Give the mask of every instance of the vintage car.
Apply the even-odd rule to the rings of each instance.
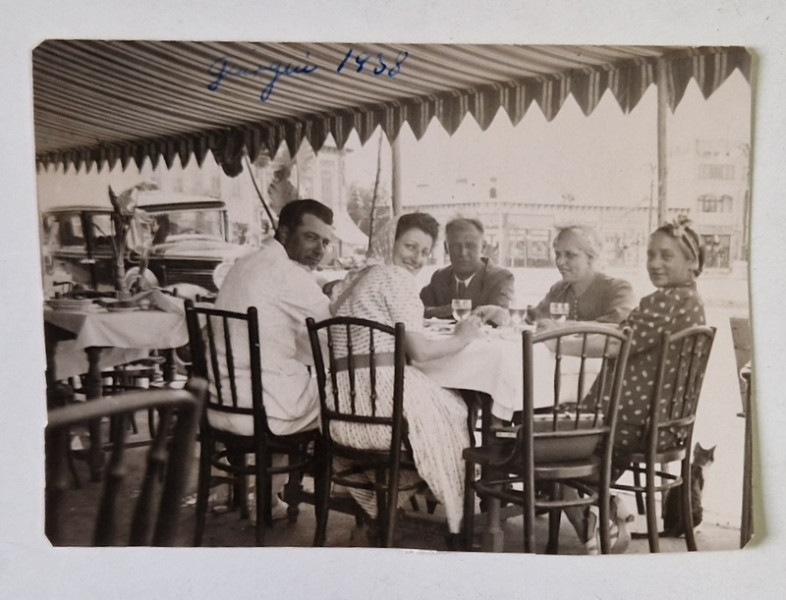
[[[146,216],[149,238],[144,246],[147,251],[147,268],[143,274],[150,284],[175,289],[187,296],[215,293],[233,261],[254,248],[228,242],[228,221],[224,202],[216,199],[155,191],[139,192],[138,207]],[[54,209],[43,214],[42,226],[44,263],[47,273],[67,272],[74,284],[99,291],[114,289],[112,207],[71,206]],[[144,260],[138,244],[128,244],[137,248],[125,252],[126,279],[131,283],[140,277],[140,263]]]

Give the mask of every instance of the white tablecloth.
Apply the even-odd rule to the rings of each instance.
[[[99,363],[102,369],[144,357],[153,349],[177,348],[188,343],[188,334],[184,315],[154,310],[123,312],[85,312],[47,309],[43,310],[45,321],[75,335],[75,339],[58,341],[55,356],[56,378],[61,379],[85,373],[88,365],[84,350],[89,347],[103,347]]]
[[[523,402],[522,345],[520,336],[506,330],[491,330],[455,354],[415,365],[442,387],[473,390],[489,394],[492,398],[492,415],[504,420],[511,420],[513,412],[522,410]],[[534,382],[534,406],[551,406],[553,402],[554,355],[542,343],[533,346]],[[576,402],[579,365],[579,358],[563,357],[560,402]],[[588,390],[594,380],[599,369],[600,359],[591,359],[585,365],[584,390]]]

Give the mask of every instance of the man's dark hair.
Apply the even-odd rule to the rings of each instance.
[[[482,223],[479,219],[459,217],[453,219],[447,223],[445,229],[447,238],[452,232],[474,227],[482,236],[484,233],[484,228]]]
[[[439,231],[439,224],[430,214],[424,213],[416,212],[402,215],[399,219],[396,227],[395,238],[397,241],[401,235],[410,230],[417,228],[431,237],[434,243],[438,239]]]
[[[330,208],[318,201],[311,199],[299,199],[287,203],[281,210],[279,215],[278,228],[285,227],[291,232],[301,225],[303,220],[303,216],[310,213],[329,225],[333,225],[333,212]]]

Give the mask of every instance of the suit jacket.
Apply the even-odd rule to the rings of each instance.
[[[495,305],[505,308],[509,308],[514,296],[514,276],[509,270],[492,265],[487,259],[483,258],[484,267],[476,272],[468,286],[466,296],[472,300],[473,308],[485,305]],[[429,284],[421,290],[420,296],[425,306],[425,317],[449,318],[452,313],[450,305],[456,294],[456,282],[452,266],[448,266],[434,272]]]

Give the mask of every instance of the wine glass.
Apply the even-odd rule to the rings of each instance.
[[[513,326],[514,330],[518,332],[522,324],[525,320],[527,309],[523,307],[514,306],[514,307],[509,308],[510,320],[510,324]]]
[[[570,310],[570,304],[565,302],[550,302],[550,316],[554,321],[559,322],[563,322],[567,320]]]
[[[451,302],[452,313],[456,321],[461,321],[470,315],[472,308],[472,301],[469,299],[453,299]]]

